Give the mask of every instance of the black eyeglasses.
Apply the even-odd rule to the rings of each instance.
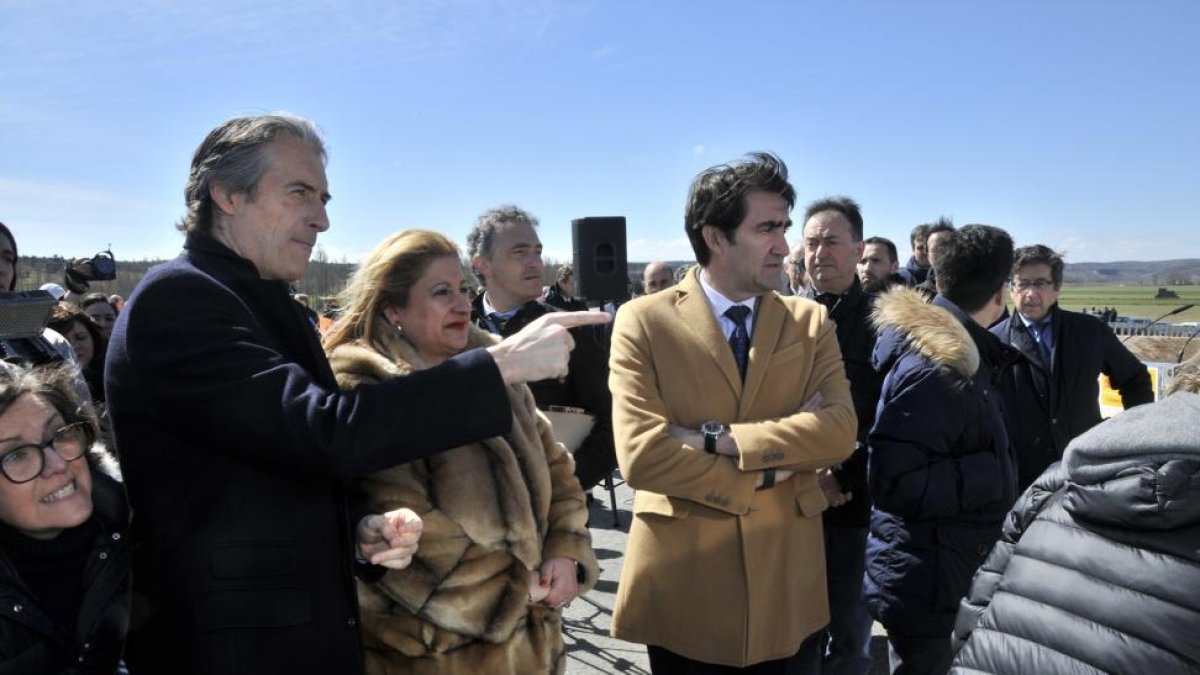
[[[89,443],[90,435],[89,425],[85,422],[77,422],[58,429],[49,440],[41,444],[30,444],[19,446],[0,456],[0,471],[9,481],[19,484],[29,482],[41,474],[44,468],[46,448],[51,448],[64,460],[68,462],[76,460],[82,457]]]
[[[1023,291],[1031,289],[1041,292],[1053,287],[1053,280],[1039,279],[1031,280],[1018,278],[1013,280],[1012,285],[1018,291]]]

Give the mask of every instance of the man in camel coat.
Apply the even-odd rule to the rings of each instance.
[[[815,672],[819,666],[818,633],[829,622],[821,513],[827,506],[815,473],[848,457],[855,444],[856,420],[833,324],[816,302],[777,295],[794,197],[783,162],[770,154],[755,154],[743,161],[706,170],[692,183],[685,226],[699,263],[677,287],[628,302],[617,315],[610,360],[617,455],[623,475],[636,492],[630,536],[613,619],[613,636],[647,645],[653,674],[728,672],[729,667],[755,673]]]

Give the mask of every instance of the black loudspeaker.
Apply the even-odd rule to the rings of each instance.
[[[575,273],[575,291],[577,296],[595,302],[629,300],[629,282],[627,268],[626,233],[626,221],[624,217],[589,217],[572,220],[573,256],[573,265]]]

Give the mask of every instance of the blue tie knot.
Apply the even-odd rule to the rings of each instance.
[[[742,305],[735,305],[730,307],[725,311],[724,315],[735,323],[743,327],[744,327],[745,321],[751,311],[749,307]]]

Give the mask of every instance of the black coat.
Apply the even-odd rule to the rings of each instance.
[[[207,236],[191,236],[180,258],[151,270],[136,288],[114,329],[106,375],[108,401],[133,514],[134,613],[126,657],[132,673],[222,673],[354,674],[363,669],[353,571],[353,532],[358,516],[348,480],[471,441],[507,433],[512,415],[499,370],[485,351],[467,352],[438,367],[395,381],[340,393],[315,334],[282,282],[261,280],[254,266]]]
[[[128,623],[130,607],[130,568],[128,538],[129,511],[120,484],[92,467],[93,516],[100,526],[84,567],[79,619],[69,635],[39,607],[38,599],[31,595],[7,556],[0,551],[0,675],[52,675],[67,674],[112,675],[120,658]]]
[[[865,528],[869,525],[871,506],[867,481],[867,436],[873,425],[884,374],[876,370],[872,363],[872,355],[876,342],[876,332],[871,321],[871,312],[875,296],[864,291],[860,282],[856,277],[851,288],[839,297],[818,294],[810,288],[803,295],[829,306],[829,317],[835,322],[837,337],[851,391],[858,423],[857,444],[853,454],[833,470],[843,491],[851,491],[852,499],[841,506],[828,509],[824,514],[824,523],[835,526]]]
[[[932,267],[921,267],[917,262],[914,256],[910,258],[906,265],[898,272],[907,287],[912,288],[917,286],[926,281],[926,279]]]
[[[570,330],[575,344],[570,356],[568,376],[564,379],[548,379],[528,384],[539,409],[547,409],[551,406],[563,406],[582,409],[595,416],[595,426],[573,455],[576,475],[585,491],[594,486],[617,467],[612,428],[612,400],[608,385],[608,351],[605,333],[607,326],[582,326]],[[503,338],[514,334],[536,319],[548,313],[562,310],[543,302],[535,300],[524,304],[502,327],[499,333]],[[490,322],[483,315],[483,293],[473,303],[472,320],[485,331],[496,332]]]
[[[1022,491],[1052,463],[1060,459],[1069,442],[1101,421],[1098,378],[1101,373],[1108,375],[1114,389],[1120,391],[1125,408],[1154,401],[1148,370],[1117,338],[1109,327],[1093,316],[1063,310],[1055,306],[1051,320],[1053,335],[1052,369],[1047,368],[1031,335],[1017,313],[991,328],[995,335],[1025,355],[1011,366],[1010,376],[1000,383],[1007,405],[1010,440],[1017,454],[1019,487]]]
[[[1061,675],[1102,672],[1123,675],[1193,675],[1200,672],[1200,412],[1200,395],[1178,392],[1159,402],[1121,414],[1074,440],[1061,464],[1052,465],[1025,493],[1005,520],[1004,534],[980,570],[961,608],[955,630],[956,644],[966,641],[950,672],[962,675]]]

